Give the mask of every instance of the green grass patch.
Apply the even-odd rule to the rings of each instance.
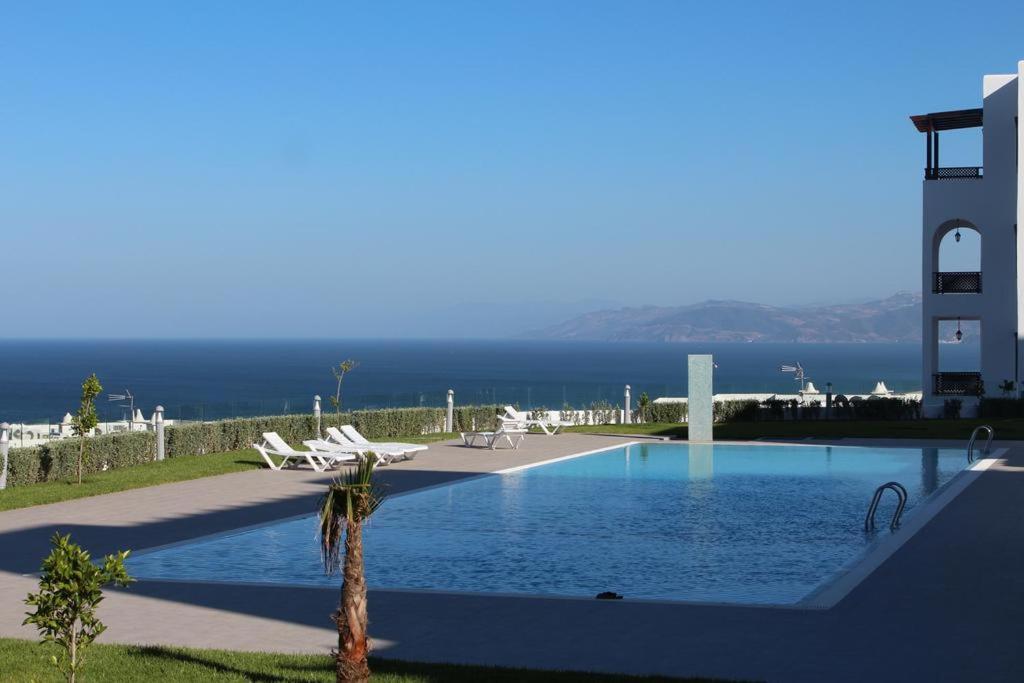
[[[163,647],[145,647],[98,644],[89,649],[81,679],[93,683],[120,683],[126,681],[171,681],[188,683],[209,681],[238,682],[250,681],[273,682],[335,681],[333,662],[328,655],[296,655]],[[575,672],[561,672],[520,669],[416,663],[371,659],[372,680],[381,683],[425,683],[485,681],[499,683],[550,681],[554,683],[607,683],[647,681],[707,680],[603,675]],[[25,640],[0,638],[0,681],[49,683],[63,680],[48,661],[56,647]]]
[[[746,440],[760,438],[890,438],[925,439],[961,439],[966,442],[974,428],[983,424],[992,425],[998,439],[1024,439],[1024,418],[1002,419],[946,419],[879,421],[835,421],[813,420],[809,421],[747,422],[721,423],[714,426],[715,439],[734,440]],[[650,424],[580,426],[566,428],[572,432],[647,435],[687,438],[687,424],[656,423]]]
[[[0,493],[0,511],[63,501],[144,487],[253,469],[265,466],[255,449],[237,451],[199,456],[184,456],[87,475],[81,485],[65,481],[47,482],[9,488]]]

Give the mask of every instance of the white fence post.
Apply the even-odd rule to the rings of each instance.
[[[165,443],[164,420],[164,410],[163,406],[159,405],[155,407],[155,414],[156,448],[156,461],[162,461],[165,459]]]
[[[447,400],[445,424],[445,432],[450,433],[454,430],[454,393],[453,389],[449,389],[447,393]]]
[[[322,414],[321,405],[321,398],[319,395],[315,395],[313,399],[313,413],[315,418],[316,430],[316,438],[320,438],[322,436],[321,425]]]
[[[624,407],[623,424],[629,424],[632,422],[631,415],[631,388],[629,384],[625,385],[624,398]]]
[[[0,425],[0,455],[3,459],[2,471],[0,471],[0,490],[6,489],[8,476],[8,470],[9,466],[8,457],[10,445],[10,425],[5,422]]]

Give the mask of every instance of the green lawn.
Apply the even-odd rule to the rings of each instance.
[[[11,488],[0,492],[0,511],[50,503],[172,482],[199,478],[257,468],[263,466],[263,462],[255,450],[248,449],[238,451],[200,456],[186,456],[93,474],[85,477],[81,485],[70,482],[47,482]]]
[[[80,679],[92,683],[120,683],[126,681],[174,681],[178,683],[213,681],[256,681],[265,682],[334,681],[333,662],[327,655],[292,655],[158,647],[142,647],[98,644],[90,648]],[[554,683],[615,682],[701,680],[706,679],[673,679],[661,677],[635,677],[566,672],[548,672],[532,670],[412,663],[371,659],[372,680],[382,683],[427,683],[485,681],[499,683],[550,681]],[[0,682],[28,682],[45,683],[62,681],[48,660],[55,647],[24,640],[0,638]]]
[[[715,439],[798,438],[810,437],[829,438],[870,438],[961,439],[966,441],[975,427],[982,424],[992,425],[997,439],[1024,439],[1024,418],[1006,419],[913,420],[899,421],[796,421],[733,423],[716,424],[714,428]],[[686,424],[657,423],[646,424],[585,426],[569,427],[567,431],[589,433],[640,434],[685,438],[688,433]]]

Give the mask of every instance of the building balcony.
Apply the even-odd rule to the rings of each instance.
[[[980,294],[982,290],[982,272],[933,272],[933,293],[940,294]]]
[[[979,179],[983,178],[983,167],[979,166],[970,166],[966,167],[925,167],[925,180],[962,180]]]
[[[946,396],[980,396],[985,392],[980,372],[940,372],[934,374],[934,394]]]

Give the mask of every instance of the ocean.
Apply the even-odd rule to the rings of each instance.
[[[621,405],[624,384],[631,384],[634,397],[685,396],[687,353],[712,353],[718,366],[714,375],[715,392],[793,392],[797,387],[792,375],[780,373],[779,364],[800,362],[819,390],[831,381],[838,393],[868,393],[880,379],[892,390],[920,390],[920,347],[915,344],[782,344],[557,342],[506,340],[272,340],[70,340],[0,340],[0,420],[11,422],[57,421],[76,407],[82,378],[95,371],[108,393],[131,392],[146,417],[161,403],[170,419],[204,419],[311,411],[313,394],[322,395],[326,411],[335,385],[329,368],[348,357],[360,363],[345,379],[342,398],[344,408],[443,406],[448,388],[454,389],[457,404],[515,403],[524,408],[582,407],[600,399]],[[117,420],[124,414],[123,401],[108,401],[105,394],[98,407],[102,420]]]

